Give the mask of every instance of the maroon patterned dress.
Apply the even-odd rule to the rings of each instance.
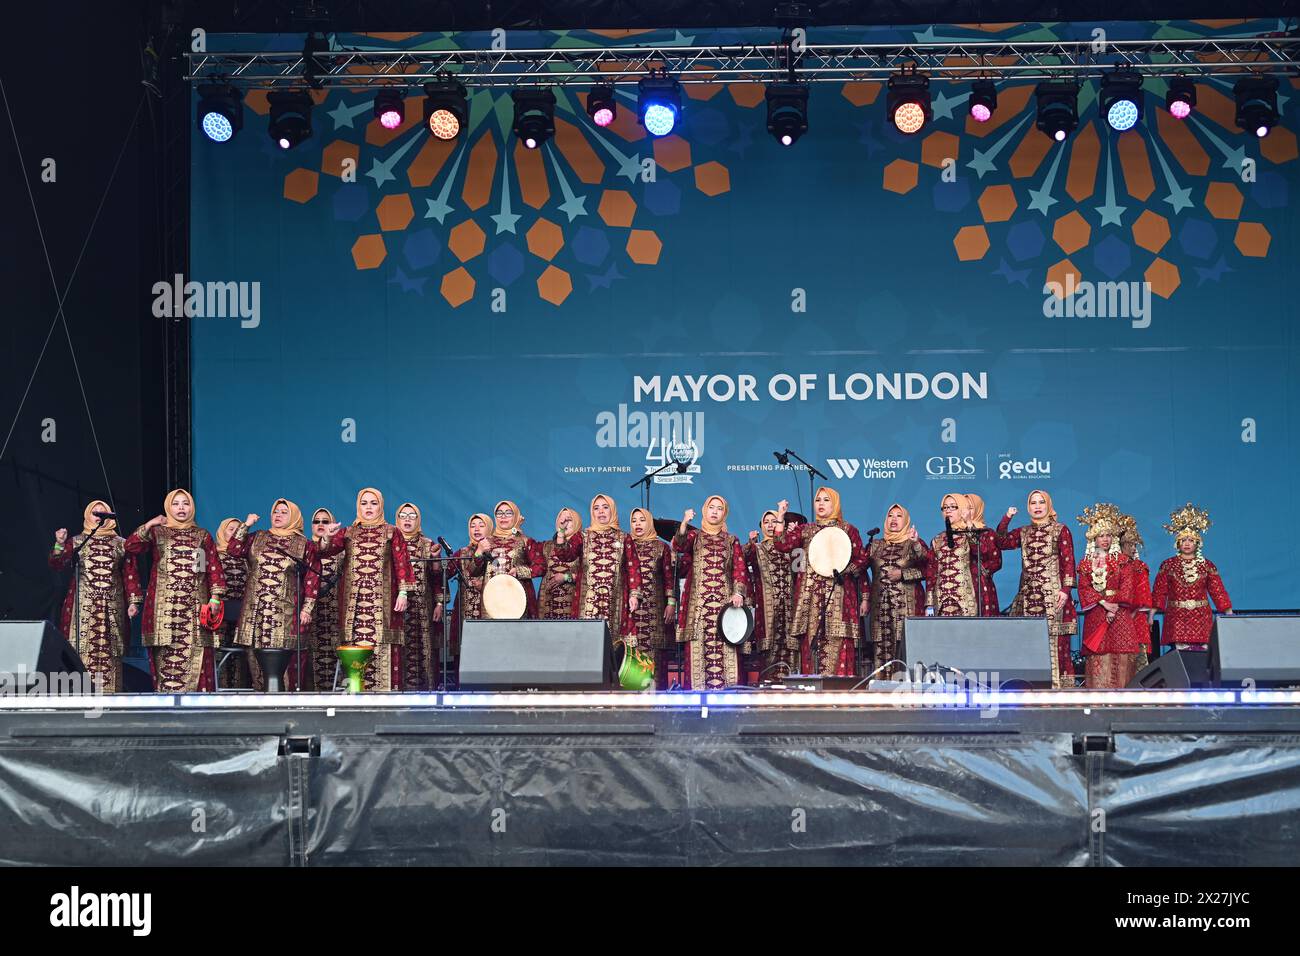
[[[1071,636],[1077,632],[1077,615],[1073,601],[1069,594],[1075,585],[1075,559],[1071,532],[1067,526],[1056,520],[1034,523],[1008,531],[1010,517],[1005,515],[998,524],[996,539],[1000,550],[1021,550],[1022,566],[1019,588],[1009,610],[1009,616],[1045,617],[1052,648],[1053,687],[1074,686],[1074,670],[1071,653]],[[1058,597],[1063,591],[1068,596],[1060,611],[1055,610]]]
[[[687,641],[686,690],[718,690],[740,683],[738,650],[718,633],[718,615],[735,594],[747,597],[749,586],[744,557],[738,538],[727,532],[712,534],[690,527],[685,535],[677,534],[671,544],[680,556],[679,570],[685,581],[678,618],[679,640]]]
[[[631,535],[613,527],[600,530],[588,528],[573,536],[556,549],[555,556],[561,561],[580,560],[570,617],[577,619],[602,619],[606,621],[612,642],[624,637],[635,644],[635,629],[628,603],[632,594],[637,594],[640,601],[641,579],[640,565]]]
[[[122,689],[122,658],[130,641],[129,620],[126,613],[127,604],[139,606],[143,601],[135,556],[126,552],[124,539],[114,534],[92,535],[79,554],[77,572],[70,582],[60,617],[61,630],[80,656],[92,681],[105,693],[116,693]],[[56,571],[65,571],[72,562],[72,554],[88,535],[78,534],[53,550],[48,559],[49,566]]]

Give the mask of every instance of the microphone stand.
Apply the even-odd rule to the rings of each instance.
[[[826,476],[796,453],[787,448],[783,451],[785,456],[792,457],[801,463],[807,469],[810,491],[809,507],[812,508],[812,504],[814,495],[814,476],[819,478],[824,481],[830,481]]]
[[[432,557],[426,558],[408,558],[412,564],[429,564],[435,562],[439,562],[440,570],[440,576],[442,588],[438,595],[439,601],[434,604],[441,602],[446,588],[446,570],[444,565],[441,560],[441,546],[435,541],[431,542],[435,550],[440,553]],[[428,619],[432,626],[432,607],[428,607],[425,612],[429,615]],[[444,602],[444,622],[447,615],[446,606]],[[433,683],[436,682],[431,681],[430,689],[433,690]],[[426,570],[426,583],[427,581],[427,568]]]
[[[94,535],[105,523],[109,519],[99,518],[95,527],[90,534],[83,535],[83,540],[73,549],[71,554],[73,570],[73,598],[72,619],[69,630],[75,629],[74,647],[80,655],[81,622],[80,617],[80,554]],[[126,642],[129,646],[130,639],[128,618],[128,631]]]
[[[982,558],[979,540],[982,532],[989,529],[983,528],[971,528],[969,529],[952,529],[952,535],[964,535],[972,542],[975,558],[975,571],[976,577],[974,588],[977,599],[976,617],[984,617],[984,590],[982,570]]]
[[[290,559],[295,565],[295,598],[294,615],[292,624],[294,631],[294,642],[295,692],[301,691],[304,682],[301,650],[301,608],[304,573],[314,570],[309,564],[286,550],[276,547],[269,547],[269,552],[281,554]],[[322,593],[318,588],[318,599]]]
[[[644,485],[643,498],[643,506],[653,519],[653,513],[650,506],[650,497],[653,479],[670,468],[676,468],[679,474],[685,473],[686,469],[685,465],[676,461],[670,461],[631,484],[628,488],[634,488]]]
[[[858,669],[860,677],[863,666],[862,659],[869,647],[873,649],[872,659],[874,660],[874,641],[869,640],[868,621],[868,615],[859,615],[860,631]],[[876,531],[874,529],[869,531],[865,549],[867,556],[867,562],[864,571],[869,573],[871,567],[870,554]],[[870,578],[864,583],[870,594]],[[861,594],[859,594],[859,609],[861,602]]]

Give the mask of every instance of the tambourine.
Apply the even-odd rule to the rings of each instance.
[[[482,598],[484,617],[495,620],[521,619],[524,615],[527,605],[527,596],[522,583],[515,577],[505,574],[499,574],[489,579],[483,587]]]
[[[211,630],[219,630],[224,622],[225,604],[222,602],[217,604],[215,608],[209,603],[205,603],[202,607],[199,614],[199,622],[201,627]]]
[[[738,607],[728,604],[719,612],[718,625],[718,633],[728,644],[738,647],[751,637],[755,628],[755,618],[753,608],[745,605]]]
[[[852,557],[852,544],[848,535],[842,528],[835,526],[822,527],[813,537],[808,547],[808,561],[814,572],[823,577],[831,577],[847,568]]]

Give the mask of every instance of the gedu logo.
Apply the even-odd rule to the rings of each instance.
[[[1049,478],[1051,474],[1051,460],[1040,460],[1035,457],[1027,460],[1014,459],[1010,454],[999,455],[998,469],[999,479],[1025,478]]]

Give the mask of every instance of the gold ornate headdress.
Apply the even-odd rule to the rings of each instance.
[[[1191,537],[1196,541],[1199,549],[1203,535],[1212,522],[1207,511],[1196,507],[1190,501],[1180,509],[1171,513],[1169,522],[1163,526],[1174,537],[1175,543],[1182,538]]]
[[[1097,536],[1108,534],[1117,539],[1123,527],[1123,516],[1114,504],[1106,503],[1098,503],[1089,507],[1085,507],[1082,514],[1076,517],[1080,523],[1089,526],[1085,536],[1089,542],[1094,541]]]

